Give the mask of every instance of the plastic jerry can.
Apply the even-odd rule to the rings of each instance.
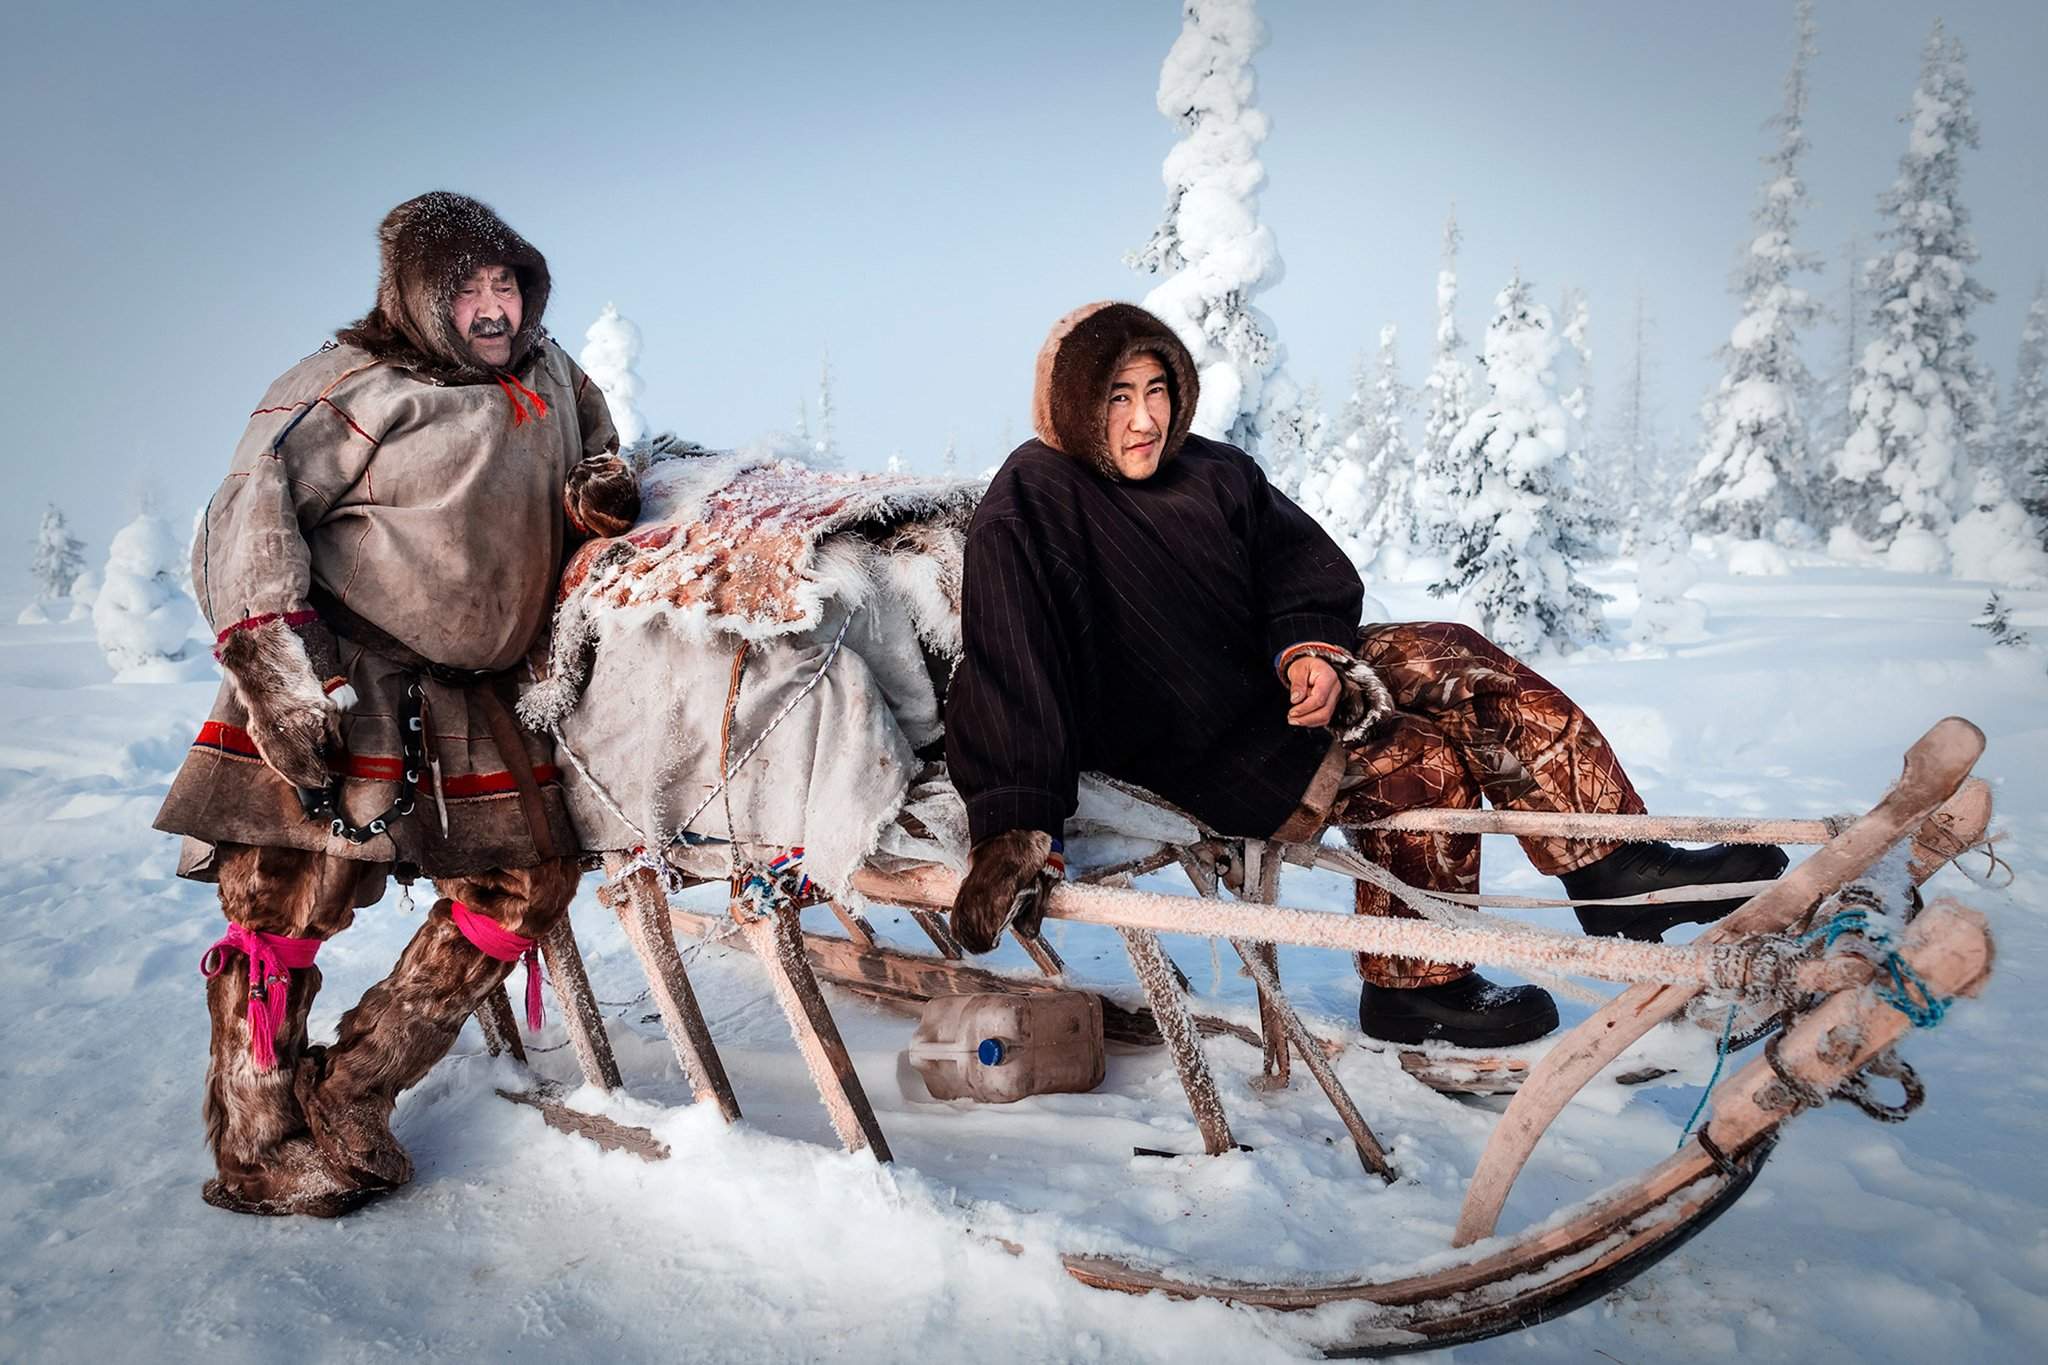
[[[1101,1001],[1090,992],[1062,991],[1024,994],[986,993],[933,998],[924,1006],[907,1057],[935,1100],[968,1099],[984,1103],[1008,1103],[1036,1094],[1086,1092],[1100,1084],[1105,1074],[1105,1052]]]

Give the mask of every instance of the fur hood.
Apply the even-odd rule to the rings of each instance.
[[[479,362],[453,328],[451,307],[457,287],[480,267],[502,264],[514,270],[522,292],[522,322],[503,373],[518,373],[538,349],[552,281],[544,257],[484,203],[464,195],[435,190],[394,207],[378,228],[381,260],[376,306],[360,320],[337,333],[337,339],[432,381],[457,384],[491,383],[500,372]]]
[[[1166,369],[1173,412],[1161,452],[1161,466],[1176,456],[1191,426],[1199,394],[1199,381],[1191,354],[1170,327],[1146,310],[1126,302],[1100,301],[1077,308],[1056,322],[1037,357],[1032,414],[1035,433],[1047,446],[1088,463],[1112,481],[1123,481],[1107,450],[1107,405],[1113,374],[1134,357],[1148,353],[1158,356]]]

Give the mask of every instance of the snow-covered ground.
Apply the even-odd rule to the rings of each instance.
[[[1312,1322],[1086,1290],[1060,1271],[1056,1250],[1123,1250],[1220,1274],[1320,1276],[1398,1266],[1440,1252],[1499,1102],[1456,1101],[1421,1089],[1383,1055],[1354,1049],[1339,1068],[1406,1177],[1390,1189],[1362,1176],[1330,1111],[1306,1080],[1276,1098],[1249,1089],[1255,1052],[1231,1041],[1211,1047],[1238,1138],[1256,1150],[1222,1159],[1133,1159],[1132,1146],[1200,1150],[1163,1053],[1115,1054],[1101,1092],[981,1109],[914,1101],[897,1077],[910,1022],[843,997],[834,1008],[898,1159],[890,1168],[839,1153],[762,977],[744,953],[707,949],[690,967],[747,1117],[732,1129],[687,1099],[621,937],[587,889],[574,914],[628,1083],[624,1097],[577,1090],[572,1101],[655,1129],[674,1156],[653,1166],[556,1133],[491,1092],[523,1081],[513,1065],[485,1057],[474,1026],[395,1116],[419,1172],[407,1189],[339,1222],[242,1219],[205,1207],[198,1107],[207,1027],[196,961],[221,924],[209,890],[172,877],[175,847],[148,822],[213,692],[207,681],[114,686],[87,624],[0,626],[0,1095],[0,1356],[9,1360],[720,1359],[1228,1360],[1295,1356]],[[1982,725],[2015,885],[1985,890],[1951,869],[1934,886],[1990,913],[2000,952],[1990,989],[1904,1049],[1930,1085],[1928,1107],[1908,1125],[1881,1128],[1841,1105],[1798,1119],[1748,1197],[1698,1239],[1609,1299],[1534,1331],[1445,1353],[1459,1360],[1999,1360],[2035,1358],[2048,1338],[2048,1081],[2038,1058],[2048,1001],[2035,978],[2048,959],[2048,733],[2042,653],[1994,649],[1971,627],[1985,587],[1794,558],[1788,577],[1705,576],[1706,638],[1664,651],[1602,650],[1543,665],[1604,727],[1657,811],[1819,815],[1867,806],[1896,774],[1902,748],[1944,713]],[[1668,1153],[1713,1062],[1705,1034],[1667,1030],[1647,1045],[1683,1066],[1680,1082],[1625,1091],[1603,1082],[1562,1119],[1518,1187],[1502,1226],[1521,1227]],[[391,899],[324,951],[316,1037],[387,968],[414,926]],[[1290,951],[1282,964],[1298,1000],[1334,1032],[1356,1003],[1347,962]],[[1121,954],[1107,934],[1061,925],[1054,939],[1082,978],[1126,982]],[[1248,988],[1199,940],[1168,941],[1198,990],[1244,1009]],[[1488,840],[1490,887],[1544,889],[1510,841]],[[1343,885],[1289,869],[1284,900],[1339,909]],[[1634,608],[1630,571],[1595,574],[1620,629]],[[2048,593],[2013,593],[2016,623],[2048,637]],[[1396,617],[1436,614],[1418,588],[1374,586]],[[536,1056],[543,1074],[574,1083],[569,1051]]]

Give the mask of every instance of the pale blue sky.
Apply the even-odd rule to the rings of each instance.
[[[1152,105],[1159,63],[1180,28],[1173,0],[731,5],[333,4],[62,5],[9,0],[0,66],[4,257],[14,268],[0,352],[8,426],[0,554],[22,559],[44,500],[64,504],[97,560],[146,481],[179,522],[206,499],[267,382],[372,301],[375,223],[394,202],[433,187],[484,197],[547,254],[557,282],[547,321],[572,352],[607,299],[642,326],[648,418],[709,443],[736,444],[789,421],[831,348],[841,442],[852,463],[877,466],[892,450],[930,468],[953,430],[972,469],[1027,434],[1030,359],[1052,318],[1080,300],[1145,292],[1119,258],[1152,230],[1163,198],[1158,165],[1176,135]],[[1549,302],[1570,282],[1592,298],[1597,383],[1611,393],[1638,284],[1657,320],[1664,421],[1684,441],[1735,308],[1725,288],[1751,209],[1793,41],[1790,0],[1704,4],[1268,2],[1259,101],[1273,118],[1262,212],[1287,260],[1286,281],[1263,296],[1299,378],[1339,394],[1353,354],[1395,320],[1411,381],[1426,367],[1439,229],[1454,198],[1466,233],[1461,324],[1476,346],[1491,296],[1518,262]],[[2005,380],[2036,275],[2048,262],[2046,7],[2031,0],[1821,0],[1805,245],[1829,253],[1832,300],[1845,239],[1876,229],[1875,197],[1893,178],[1922,41],[1937,12],[1967,47],[1985,146],[1966,161],[1965,185],[1995,302],[1979,314],[1980,355]]]

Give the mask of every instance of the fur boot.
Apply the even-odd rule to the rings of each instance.
[[[397,1187],[412,1179],[412,1161],[389,1127],[398,1095],[422,1079],[453,1043],[470,1013],[507,978],[515,964],[487,956],[466,939],[453,920],[449,898],[457,899],[517,934],[539,939],[554,925],[573,897],[577,875],[574,860],[563,859],[526,869],[497,871],[437,883],[446,897],[436,903],[388,976],[341,1019],[335,1044],[310,1050],[297,1067],[296,1094],[318,1147],[328,1162],[354,1179],[379,1188]]]
[[[206,990],[212,1033],[204,1102],[206,1139],[216,1161],[217,1176],[205,1184],[201,1197],[217,1207],[250,1214],[335,1216],[355,1208],[374,1193],[331,1167],[313,1145],[294,1093],[294,1071],[304,1052],[308,1012],[322,982],[317,966],[290,971],[286,1008],[274,1040],[275,1065],[264,1069],[255,1058],[248,1015],[250,988],[247,957],[236,948],[222,948]],[[220,889],[223,908],[231,921],[263,932],[327,938],[351,922],[358,869],[297,850],[226,846],[221,850]]]

